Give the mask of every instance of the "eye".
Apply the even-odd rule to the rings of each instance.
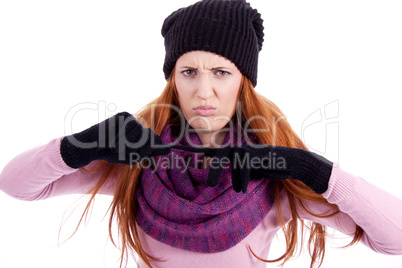
[[[186,76],[190,77],[195,75],[196,74],[196,70],[192,69],[187,69],[189,70],[184,70],[182,73]]]
[[[222,70],[218,70],[214,73],[219,76],[225,76],[231,73],[229,73],[229,72]]]

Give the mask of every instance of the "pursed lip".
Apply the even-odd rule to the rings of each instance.
[[[194,110],[201,109],[205,109],[206,110],[211,109],[215,109],[217,108],[211,105],[201,105],[196,107],[195,106]]]
[[[210,115],[214,113],[216,109],[216,107],[209,105],[201,105],[194,108],[193,109],[196,113],[202,116],[206,116]]]

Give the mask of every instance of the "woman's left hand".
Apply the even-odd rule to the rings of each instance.
[[[218,148],[199,148],[177,145],[171,146],[173,148],[206,154],[205,156],[212,157],[207,183],[211,187],[218,185],[220,177],[223,167],[222,163],[226,163],[229,161],[232,167],[232,184],[235,191],[246,193],[250,177],[254,179],[266,178],[275,180],[296,179],[301,181],[309,187],[316,193],[321,194],[327,190],[329,181],[332,171],[333,163],[318,154],[304,150],[295,148],[266,145],[258,145],[253,145],[229,146]]]

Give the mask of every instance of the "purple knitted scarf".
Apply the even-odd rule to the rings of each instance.
[[[137,193],[139,208],[137,219],[139,226],[149,235],[159,241],[175,247],[196,252],[210,253],[224,251],[236,245],[243,239],[258,225],[271,209],[273,202],[272,188],[268,179],[250,180],[247,193],[237,193],[232,189],[231,174],[231,164],[225,162],[218,185],[214,187],[208,187],[206,181],[210,168],[204,169],[197,168],[202,159],[202,154],[176,149],[172,149],[169,155],[155,157],[152,164],[148,167],[144,167]],[[232,127],[225,137],[222,146],[236,143],[240,140],[242,145],[246,143],[242,134],[238,138],[237,127]],[[196,133],[192,132],[182,137],[178,144],[186,146],[202,145]],[[161,136],[163,143],[167,144],[177,142],[177,138],[174,134],[171,127],[165,125]]]

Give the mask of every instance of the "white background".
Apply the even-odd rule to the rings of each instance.
[[[257,91],[274,101],[284,112],[294,129],[312,149],[340,164],[343,169],[357,175],[397,196],[402,197],[401,153],[402,149],[401,107],[399,93],[402,89],[402,4],[397,0],[283,1],[249,0],[262,13],[265,27],[265,43],[261,53]],[[43,1],[1,0],[0,5],[0,121],[0,171],[15,155],[72,131],[65,128],[65,120],[77,104],[99,105],[99,111],[88,109],[74,116],[73,131],[81,130],[118,111],[135,112],[148,102],[159,95],[165,84],[162,68],[164,53],[163,41],[160,31],[163,20],[171,12],[196,1]],[[35,202],[18,201],[0,191],[0,268],[51,267],[117,267],[119,252],[107,239],[107,219],[101,221],[111,199],[107,197],[99,197],[88,227],[82,226],[77,235],[64,244],[57,246],[57,238],[63,217],[74,211],[61,230],[61,242],[72,232],[86,200],[74,195]],[[386,256],[375,253],[362,245],[340,250],[334,247],[347,244],[349,240],[337,234],[341,239],[330,240],[323,267],[402,267],[402,256]],[[284,267],[308,267],[308,254],[304,253],[298,260],[289,263]],[[283,238],[272,245],[271,259],[283,252]],[[129,261],[130,267],[135,267],[134,261]]]

